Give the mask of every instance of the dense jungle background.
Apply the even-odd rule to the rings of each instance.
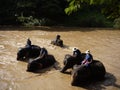
[[[120,48],[119,50],[120,44],[120,0],[0,0],[0,90],[120,90]],[[16,57],[18,50],[22,47],[24,47],[28,38],[30,38],[33,44],[43,47],[44,46],[48,51],[48,53],[53,55],[58,62],[58,66],[60,69],[64,66],[63,61],[66,54],[72,54],[72,48],[75,47],[79,48],[83,54],[89,48],[95,60],[99,60],[105,65],[106,72],[104,80],[99,81],[90,83],[84,87],[78,86],[71,86],[71,73],[67,74],[60,73],[59,69],[57,70],[52,66],[43,70],[38,73],[32,73],[26,71],[28,63],[24,62],[17,61]],[[61,38],[64,42],[64,48],[59,47],[51,44],[51,40],[54,40],[57,34],[61,35]],[[68,68],[67,72],[71,72],[73,70]]]
[[[0,25],[14,25],[33,26],[70,26],[89,27],[109,27],[120,28],[120,1],[118,0],[6,0],[0,0]]]

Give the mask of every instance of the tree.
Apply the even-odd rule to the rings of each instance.
[[[17,0],[12,1],[14,0],[6,0],[8,1],[4,0],[0,0],[0,24],[8,24],[10,22],[12,23],[10,24],[15,23],[14,21],[16,17],[15,16],[16,5],[15,4]]]
[[[37,9],[37,13],[38,15],[36,16],[40,16],[54,19],[54,18],[58,17],[62,15],[65,15],[64,8],[65,10],[65,6],[63,6],[63,2],[65,2],[65,0],[39,0],[39,1],[36,6],[37,6],[36,11]]]
[[[14,24],[17,22],[20,24],[23,22],[21,21],[26,22],[24,23],[31,21],[29,22],[35,21],[35,22],[37,21],[38,23],[39,19],[44,18],[52,19],[53,20],[57,20],[61,18],[59,17],[66,15],[64,11],[64,10],[66,6],[66,0],[0,0],[0,24],[13,24],[12,22],[14,22]]]
[[[87,3],[85,4],[92,5],[100,5],[101,7],[101,12],[106,15],[108,16],[108,18],[114,19],[119,17],[120,15],[120,0],[68,0],[69,4],[69,5],[65,10],[65,12],[69,15],[75,11],[80,10],[78,9],[82,8],[82,4]]]

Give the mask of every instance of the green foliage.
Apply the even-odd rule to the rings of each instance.
[[[41,19],[40,20],[40,25],[43,26],[52,26],[57,24],[57,22],[53,20],[47,18],[43,18]]]
[[[114,21],[114,28],[120,29],[120,17],[116,19]]]
[[[99,5],[100,6],[101,4],[102,8],[101,6],[102,13],[103,13],[109,17],[107,18],[111,18],[114,19],[119,17],[120,15],[120,0],[69,0],[68,3],[69,1],[69,5],[65,10],[66,14],[70,15],[72,13],[80,9],[80,7],[78,6],[80,6],[84,3],[88,4],[89,5]]]
[[[120,15],[120,0],[111,0],[111,2],[103,4],[102,13],[108,16],[107,18],[114,19],[118,18]]]
[[[66,9],[65,7],[65,11],[69,16],[72,12],[76,12],[80,7],[80,1],[78,0],[69,0],[68,3],[69,1],[69,5]]]
[[[37,22],[42,18],[48,18],[48,19],[44,21],[51,21],[51,20],[53,21],[62,16],[66,14],[65,13],[64,10],[66,6],[65,2],[67,1],[63,0],[6,0],[8,1],[4,0],[0,0],[0,24],[7,24],[5,23],[13,24],[10,22],[14,21],[15,22],[19,22],[23,24],[23,25],[27,25],[25,24],[29,22],[29,23],[35,25],[33,24]],[[29,17],[32,17],[31,16],[35,18],[33,19],[34,18],[30,18],[30,21],[29,18]],[[24,21],[24,24],[23,23]]]
[[[77,12],[70,15],[69,14],[69,18],[67,18],[65,22],[67,23],[64,23],[68,26],[72,26],[87,27],[112,27],[112,22],[108,20],[107,19],[104,15],[99,12],[99,8],[98,10],[96,6],[96,8],[94,7],[90,8],[92,7],[85,7],[87,8],[83,8],[78,11]],[[92,12],[91,10],[92,8]]]
[[[0,0],[0,24],[18,24],[27,26],[46,25],[65,25],[82,26],[91,27],[98,26],[102,27],[108,25],[112,25],[106,19],[106,18],[103,14],[96,12],[97,11],[100,11],[101,8],[102,10],[102,12],[107,16],[113,20],[119,16],[120,12],[120,5],[119,0],[6,0]],[[93,13],[93,9],[96,10]],[[98,6],[97,8],[95,7]],[[90,8],[93,7],[92,9]],[[98,8],[99,6],[99,9]]]
[[[31,16],[27,17],[21,16],[17,18],[19,19],[18,20],[22,25],[30,27],[31,26],[41,26],[50,25],[48,26],[53,25],[56,23],[54,21],[46,18],[42,18],[40,19],[34,18]]]
[[[8,1],[4,0],[0,0],[0,24],[6,24],[4,23],[9,24],[11,21],[11,24],[15,23],[15,18],[16,20],[15,14],[15,10],[16,4],[15,6],[16,0],[13,2],[13,0],[6,0]]]
[[[33,16],[25,17],[22,15],[19,17],[18,16],[18,20],[22,25],[27,26],[36,26],[41,25],[40,21],[38,19],[31,17]]]
[[[93,5],[99,4],[97,5],[104,4],[109,4],[114,0],[89,0],[89,2],[88,2],[90,5],[95,4]]]
[[[36,9],[38,13],[37,12],[38,17],[39,15],[46,18],[54,19],[61,16],[65,14],[64,11],[65,6],[62,7],[62,3],[61,5],[62,1],[60,0],[40,0],[39,4],[38,2],[37,4],[37,8]]]

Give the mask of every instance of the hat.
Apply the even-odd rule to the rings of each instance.
[[[44,46],[41,46],[41,48],[44,48]]]
[[[85,54],[86,52],[86,54],[91,52],[89,51],[91,50],[86,50]]]
[[[75,46],[72,50],[72,51],[76,51],[77,49]]]

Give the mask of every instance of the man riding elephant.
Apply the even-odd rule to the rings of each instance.
[[[59,35],[57,35],[55,39],[56,40],[51,41],[51,44],[56,45],[62,47],[63,47],[63,40],[60,39],[61,36]]]
[[[85,59],[82,61],[82,65],[88,66],[93,60],[93,57],[91,53],[90,54],[90,50],[88,50],[84,53],[86,53]]]
[[[32,45],[31,42],[31,41],[28,37],[27,41],[27,45],[26,43],[25,47],[19,49],[17,53],[17,60],[24,61],[28,61],[30,57],[31,58],[35,58],[39,56],[40,54],[41,47],[36,45]]]
[[[64,62],[63,60],[64,67],[59,71],[63,73],[68,69],[71,68],[76,64],[81,64],[82,60],[83,62],[83,57],[86,55],[82,54],[81,54],[80,50],[76,48],[71,49],[73,50],[73,55],[68,55],[70,54],[65,55]]]
[[[81,51],[75,47],[73,49],[73,57],[78,58],[82,57],[81,56]]]
[[[25,47],[27,48],[30,48],[32,45],[31,41],[28,37],[27,42]]]
[[[25,48],[27,47],[21,48],[22,49],[18,50],[17,55],[17,60],[24,61],[28,61],[30,57],[31,58],[37,58],[40,54],[40,52],[41,48],[39,46],[33,45],[32,44],[31,48]]]
[[[84,65],[74,65],[72,72],[71,78],[72,80],[71,81],[71,85],[76,86],[81,86],[87,84],[85,83],[90,83],[92,81],[100,80],[104,79],[104,77],[106,73],[105,67],[104,67],[103,63],[97,60],[93,60],[89,65],[89,67],[87,67]]]

